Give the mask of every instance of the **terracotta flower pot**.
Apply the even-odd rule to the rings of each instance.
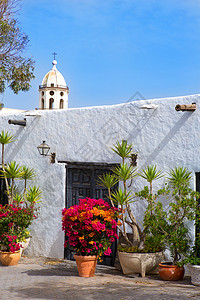
[[[161,279],[165,280],[172,281],[182,280],[184,276],[185,271],[184,267],[179,267],[175,265],[173,265],[169,262],[164,262],[159,264],[159,274],[161,278]]]
[[[20,250],[19,250],[12,253],[13,252],[0,251],[0,260],[3,265],[8,266],[17,265],[21,257]]]
[[[97,256],[88,256],[74,255],[74,258],[76,261],[77,266],[80,278],[81,277],[94,277],[96,265],[97,263]]]

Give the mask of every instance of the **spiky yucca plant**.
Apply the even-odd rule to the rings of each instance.
[[[6,184],[6,191],[8,199],[8,204],[13,204],[13,200],[20,203],[20,199],[21,195],[17,194],[15,190],[15,181],[16,179],[20,180],[24,180],[24,189],[23,196],[25,202],[31,190],[27,191],[27,181],[29,180],[33,180],[35,177],[35,172],[33,168],[30,168],[26,166],[21,166],[14,161],[8,162],[10,163],[5,164],[5,145],[11,143],[15,141],[15,136],[11,134],[7,131],[2,130],[0,134],[0,143],[2,146],[2,168],[0,171],[0,177],[4,179]],[[31,191],[32,199],[33,199],[34,192],[37,199],[37,196],[36,189],[39,194],[40,189],[35,187],[36,190],[34,190],[34,186]],[[8,179],[10,179],[11,183],[10,185]]]
[[[128,145],[127,141],[123,140],[121,143],[117,142],[111,149],[122,158],[122,163],[116,167],[112,168],[112,174],[110,173],[99,177],[100,184],[108,189],[108,196],[113,206],[117,203],[121,211],[121,215],[120,218],[122,222],[122,226],[118,227],[121,233],[130,247],[137,246],[141,250],[143,250],[145,246],[146,233],[148,230],[149,225],[141,226],[141,224],[136,221],[136,212],[133,211],[131,207],[131,202],[135,201],[136,194],[129,190],[128,189],[127,183],[132,181],[135,177],[139,175],[136,168],[131,165],[128,161],[134,154],[132,145]],[[162,172],[156,169],[156,166],[151,166],[141,172],[141,176],[147,180],[150,184],[150,194],[148,190],[145,198],[147,202],[148,209],[153,209],[153,207],[150,208],[150,203],[152,203],[152,181],[161,178]],[[118,182],[122,182],[123,188],[119,187],[115,192],[111,192],[111,188]],[[132,240],[127,233],[127,226],[131,228],[133,236]]]

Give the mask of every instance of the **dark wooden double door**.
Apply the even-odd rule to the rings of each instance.
[[[111,168],[115,165],[105,164],[76,164],[66,164],[66,171],[67,174],[66,179],[66,208],[68,208],[79,203],[79,199],[83,199],[87,197],[98,199],[100,198],[105,200],[105,201],[109,202],[107,196],[108,192],[106,188],[99,186],[97,182],[100,175],[110,172]],[[112,254],[109,256],[104,256],[101,264],[106,265],[113,266],[115,259],[117,247],[117,242],[115,241],[112,245]],[[65,249],[65,259],[73,259],[73,252],[69,249]],[[116,186],[114,189],[118,187]]]

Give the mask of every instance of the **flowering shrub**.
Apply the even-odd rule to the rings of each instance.
[[[0,245],[2,246],[3,250],[13,252],[20,249],[20,246],[19,242],[23,241],[27,236],[27,228],[37,216],[35,215],[36,211],[34,203],[30,205],[26,205],[22,202],[19,204],[14,202],[14,204],[6,205],[4,206],[0,205]]]
[[[17,241],[17,236],[11,235],[9,235],[5,233],[6,234],[3,234],[0,238],[2,242],[3,240],[3,246],[4,244],[3,248],[5,251],[12,252],[18,251],[20,249],[20,245]]]
[[[79,200],[79,205],[75,205],[67,209],[63,209],[62,214],[63,215],[62,222],[62,228],[68,238],[64,246],[66,247],[70,247],[76,250],[76,253],[84,256],[95,255],[99,256],[99,259],[103,255],[111,255],[111,250],[110,246],[118,236],[116,232],[117,226],[116,219],[118,215],[118,209],[113,207],[111,208],[108,203],[101,199],[93,199],[87,198]]]

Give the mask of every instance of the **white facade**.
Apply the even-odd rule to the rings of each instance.
[[[135,150],[138,154],[138,170],[148,165],[155,164],[166,173],[172,167],[180,166],[187,167],[193,174],[193,186],[195,190],[195,173],[200,171],[200,95],[161,99],[137,101],[118,105],[60,110],[46,110],[23,112],[7,115],[0,114],[0,130],[7,130],[16,136],[16,142],[6,146],[6,161],[15,160],[19,163],[35,168],[38,176],[36,184],[42,189],[43,195],[39,217],[31,226],[32,238],[28,249],[29,255],[40,255],[50,257],[62,258],[64,254],[64,234],[61,227],[61,210],[65,207],[66,191],[66,177],[65,162],[91,162],[96,163],[103,162],[110,163],[119,162],[119,157],[109,149],[116,141],[124,139],[133,144]],[[50,152],[56,152],[57,163],[51,164],[49,158],[40,156],[36,147],[44,140],[51,148]],[[190,104],[195,102],[197,106],[196,112],[177,112],[174,107],[178,104]],[[137,218],[141,218],[146,204],[142,202],[134,202]],[[140,190],[146,183],[144,179],[137,177],[134,181],[132,186],[133,190]],[[27,126],[23,126],[7,124],[9,119],[22,120],[26,118]],[[154,189],[163,184],[163,177],[154,183]]]
[[[44,76],[42,83],[43,84],[39,86],[39,109],[64,109],[68,108],[68,99],[69,89],[66,84],[65,80],[61,73],[57,70],[56,65],[57,65],[57,61],[53,60],[52,65],[53,63],[53,66],[51,70]]]

